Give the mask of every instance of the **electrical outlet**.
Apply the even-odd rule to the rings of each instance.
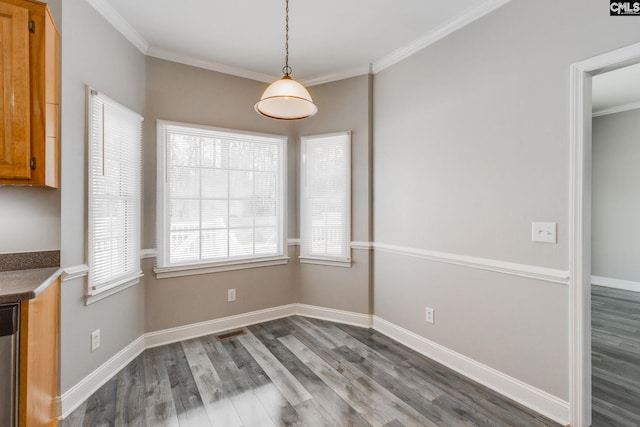
[[[234,288],[232,289],[228,289],[228,302],[231,302],[236,301],[236,289]]]
[[[93,352],[100,347],[101,342],[100,341],[100,329],[98,329],[91,333],[91,352]]]
[[[434,309],[429,307],[426,307],[425,312],[425,321],[429,323],[434,324]]]
[[[557,223],[553,222],[532,222],[532,242],[553,243],[557,243]]]

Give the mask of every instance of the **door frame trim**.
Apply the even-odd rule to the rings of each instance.
[[[570,381],[569,387],[570,421],[572,426],[591,426],[591,299],[590,295],[591,267],[591,205],[592,151],[591,129],[592,117],[591,80],[593,76],[636,63],[640,61],[640,42],[572,64],[570,68],[570,120],[569,245],[570,278],[569,285],[569,359]]]

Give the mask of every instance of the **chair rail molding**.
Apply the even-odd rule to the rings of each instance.
[[[155,258],[157,257],[157,249],[155,248],[149,248],[147,249],[141,249],[140,254],[140,258],[142,259]]]
[[[505,261],[475,257],[407,247],[380,243],[375,242],[374,245],[375,252],[384,252],[402,255],[472,268],[491,271],[504,274],[530,278],[543,281],[564,284],[568,284],[569,280],[569,271],[554,269],[543,267],[509,262]]]
[[[89,271],[89,266],[85,264],[81,264],[62,268],[61,281],[64,282],[74,280],[83,277],[87,276]]]

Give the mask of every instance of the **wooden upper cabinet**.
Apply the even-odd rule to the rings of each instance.
[[[1,74],[0,131],[0,176],[12,178],[27,179],[31,178],[30,161],[31,155],[30,140],[29,53],[28,10],[14,6],[0,3],[0,36]]]
[[[31,0],[0,0],[0,184],[58,187],[59,143],[59,92],[58,85],[59,37],[57,29],[46,4]]]

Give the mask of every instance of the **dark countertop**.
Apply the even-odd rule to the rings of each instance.
[[[43,268],[0,272],[0,304],[7,303],[13,303],[35,298],[62,274],[62,269],[55,267]]]

